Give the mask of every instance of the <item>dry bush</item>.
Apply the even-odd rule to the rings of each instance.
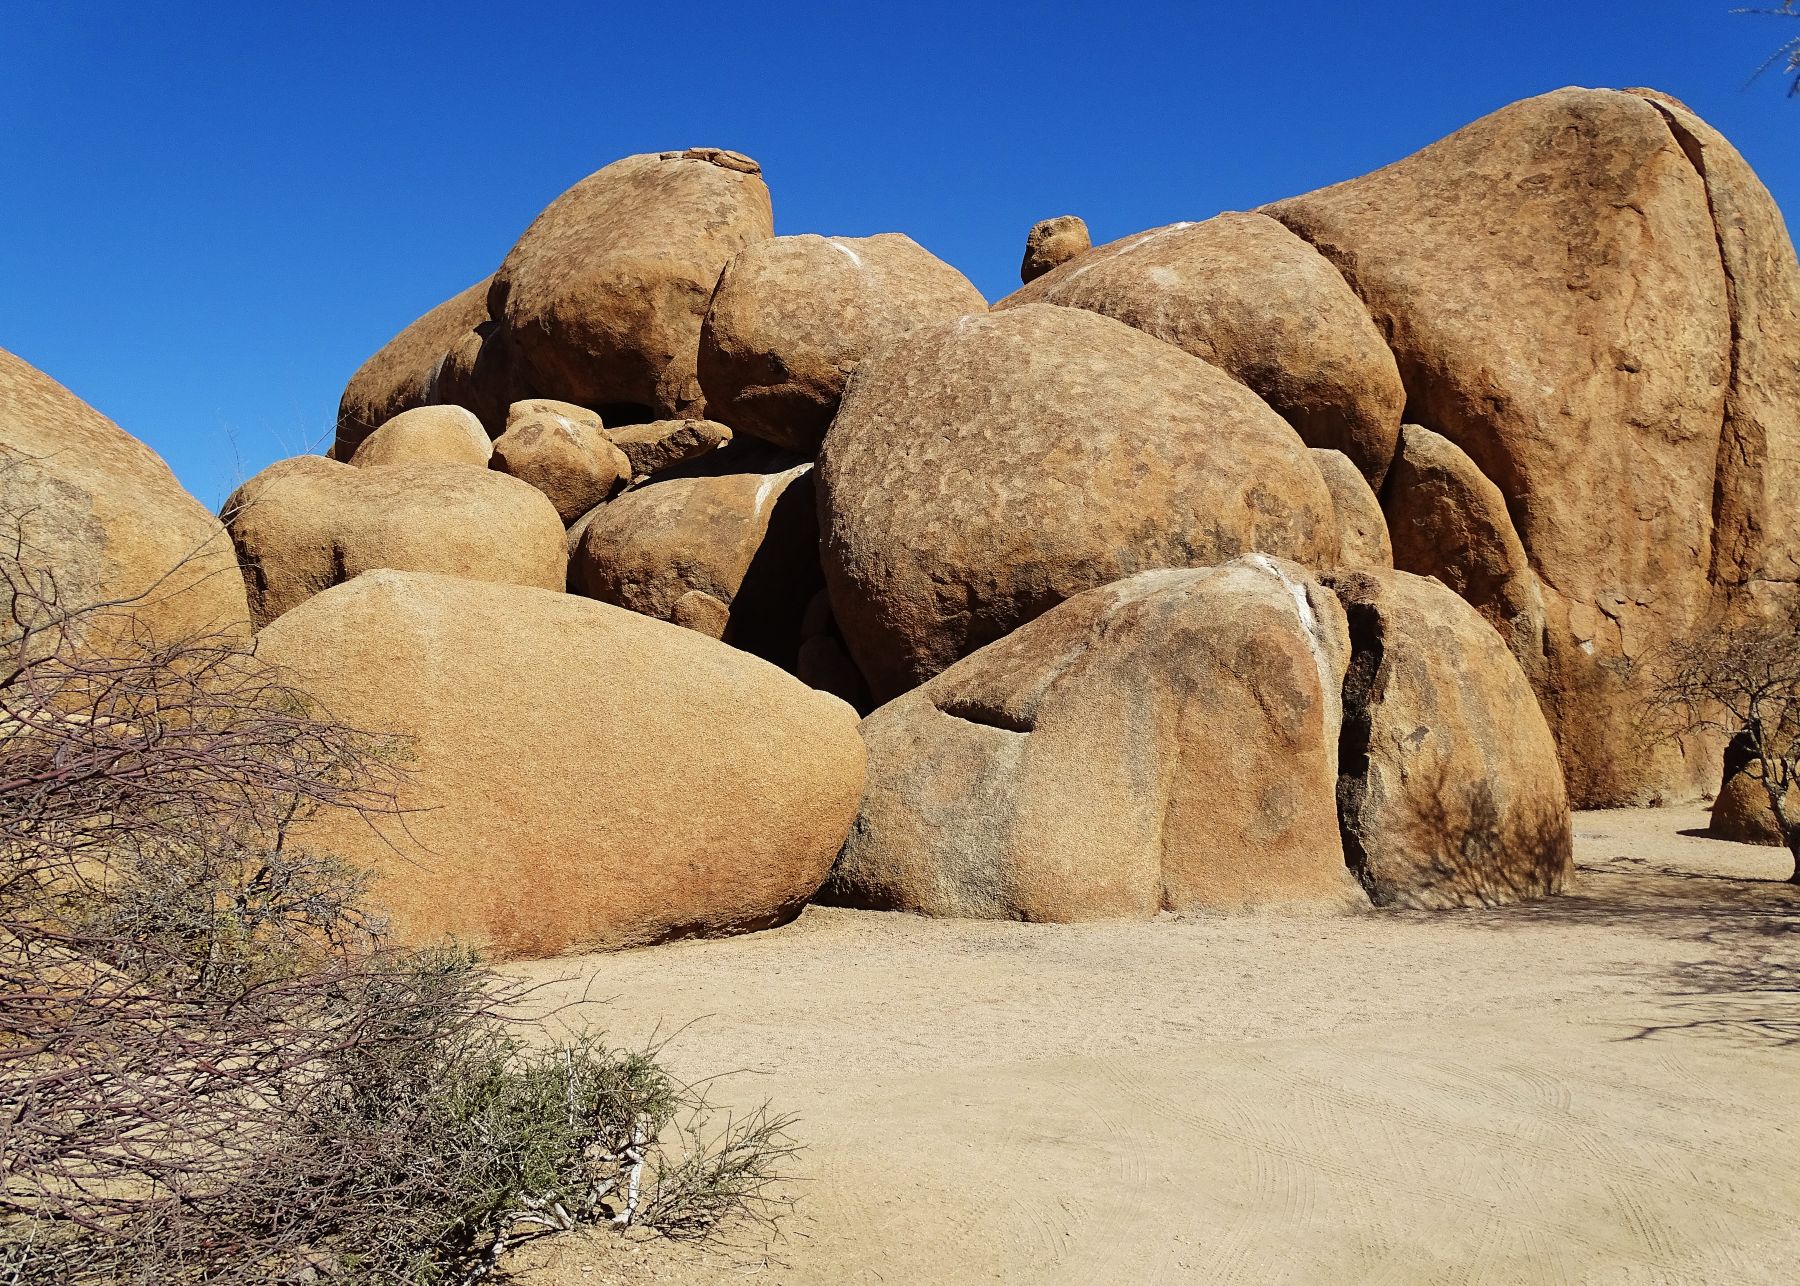
[[[643,1222],[677,1236],[706,1236],[726,1218],[777,1212],[771,1186],[790,1151],[785,1119],[761,1114],[714,1132],[701,1095],[667,1076],[651,1052],[620,1052],[583,1033],[551,1049],[530,1048],[509,1016],[522,995],[467,952],[397,950],[365,907],[361,874],[298,841],[298,824],[321,808],[390,813],[405,747],[334,719],[232,637],[153,640],[134,631],[129,603],[64,605],[30,534],[30,514],[12,514],[0,562],[0,956],[0,1283],[258,1283],[326,1280],[383,1285],[478,1281],[519,1238],[589,1222]]]
[[[1731,753],[1742,758],[1744,770],[1760,780],[1777,825],[1796,863],[1790,881],[1800,883],[1800,816],[1792,816],[1790,792],[1800,777],[1800,598],[1772,610],[1743,614],[1721,625],[1706,626],[1665,646],[1646,663],[1652,677],[1647,704],[1650,714],[1675,734],[1708,729],[1731,737]]]

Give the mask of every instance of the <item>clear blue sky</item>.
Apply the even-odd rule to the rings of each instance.
[[[0,344],[44,369],[159,450],[202,501],[216,506],[237,478],[326,437],[343,384],[363,359],[417,314],[488,273],[537,211],[578,178],[624,154],[705,144],[757,156],[773,191],[778,233],[903,231],[964,271],[993,299],[1013,288],[1025,230],[1040,216],[1078,212],[1100,240],[1300,192],[1378,167],[1509,101],[1563,85],[1654,85],[1682,97],[1739,144],[1790,214],[1800,208],[1800,106],[1776,74],[1745,90],[1747,73],[1800,22],[1736,17],[1717,1],[1320,4],[881,3],[328,3],[88,3],[83,0],[3,0],[0,20]]]

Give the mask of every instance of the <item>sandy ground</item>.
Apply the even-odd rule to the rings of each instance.
[[[771,933],[524,967],[553,997],[609,997],[589,1015],[627,1044],[681,1027],[665,1058],[684,1077],[742,1071],[717,1087],[723,1100],[798,1112],[797,1206],[776,1240],[743,1234],[731,1250],[709,1253],[602,1233],[547,1240],[518,1256],[519,1281],[535,1286],[606,1282],[933,1283],[1758,1283],[1800,1280],[1800,892],[1784,884],[1786,853],[1686,836],[1706,815],[1695,809],[1578,815],[1579,877],[1566,897],[1495,911],[1372,914],[1339,919],[1203,918],[1066,926],[947,922],[818,908]]]

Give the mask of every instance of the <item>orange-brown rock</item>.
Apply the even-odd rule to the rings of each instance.
[[[551,398],[530,398],[514,402],[507,409],[505,428],[510,429],[519,423],[548,415],[598,430],[604,428],[600,415],[596,412],[573,403]]]
[[[596,419],[574,420],[556,411],[543,411],[511,420],[507,429],[493,444],[491,468],[534,486],[549,498],[564,523],[572,523],[630,482],[633,467],[625,455],[603,432]]]
[[[1076,215],[1063,215],[1040,221],[1029,230],[1020,272],[1022,282],[1027,284],[1060,265],[1087,252],[1092,247],[1089,231],[1084,221]]]
[[[1376,904],[1421,907],[1488,905],[1555,893],[1570,871],[1572,837],[1564,779],[1553,738],[1524,673],[1492,627],[1454,592],[1431,580],[1401,572],[1341,572],[1321,577],[1340,599],[1347,619],[1352,656],[1344,687],[1337,802],[1348,862]]]
[[[814,454],[837,409],[848,376],[874,347],[919,325],[986,311],[987,301],[965,276],[901,234],[853,238],[800,235],[749,244],[726,265],[701,331],[698,372],[709,415],[738,431],[809,456]]]
[[[563,589],[567,556],[563,525],[550,501],[533,486],[493,471],[441,464],[383,465],[357,468],[313,455],[275,463],[238,488],[222,511],[248,587],[252,620],[260,628],[327,588],[374,569],[429,572],[517,585]]]
[[[132,631],[169,643],[201,635],[248,636],[249,618],[229,539],[216,519],[182,489],[161,457],[58,383],[8,351],[0,350],[0,538],[35,577],[48,574],[54,584],[40,586],[63,610],[118,603],[118,610],[87,621],[83,641],[98,648]],[[30,618],[33,606],[14,602],[10,589],[0,586],[0,608],[11,626],[17,612]]]
[[[1661,109],[1634,94],[1569,88],[1509,106],[1381,171],[1265,209],[1328,257],[1354,287],[1392,347],[1407,391],[1408,416],[1460,446],[1502,494],[1544,595],[1546,663],[1538,690],[1560,745],[1572,795],[1582,805],[1635,802],[1699,788],[1701,757],[1643,742],[1632,733],[1642,694],[1618,679],[1621,659],[1641,657],[1703,616],[1711,596],[1715,538],[1715,483],[1721,479],[1720,515],[1739,507],[1735,469],[1718,470],[1729,392],[1747,407],[1758,375],[1733,376],[1733,307],[1708,188]],[[1753,234],[1762,244],[1729,254],[1791,283],[1793,251],[1766,217]],[[1769,398],[1764,435],[1791,441],[1794,411]],[[1793,361],[1793,345],[1744,345],[1768,365]],[[1739,305],[1736,330],[1774,325]],[[1762,506],[1762,520],[1786,527],[1789,520]]]
[[[715,421],[700,419],[677,419],[635,424],[609,430],[608,435],[630,461],[634,477],[654,475],[707,454],[732,441],[733,433],[729,427]]]
[[[1786,847],[1786,840],[1776,819],[1759,768],[1732,773],[1724,781],[1712,806],[1708,834],[1720,839],[1767,846]],[[1790,788],[1784,801],[1784,809],[1790,818],[1800,819],[1800,790]]]
[[[725,262],[746,245],[774,235],[768,191],[753,160],[715,149],[692,149],[684,153],[634,156],[615,162],[576,184],[544,210],[513,247],[496,273],[488,307],[504,327],[533,392],[593,407],[610,423],[700,412],[701,397],[695,371],[700,325]]]
[[[1216,568],[1150,571],[1077,595],[870,715],[861,726],[869,751],[868,781],[859,816],[823,894],[828,901],[933,915],[1041,921],[1153,916],[1161,911],[1296,907],[1351,910],[1368,902],[1345,866],[1332,794],[1338,777],[1339,690],[1350,655],[1342,610],[1332,595],[1296,565],[1255,555]]]
[[[353,375],[340,401],[334,450],[337,459],[348,461],[366,437],[397,415],[417,407],[456,401],[450,394],[464,392],[482,341],[478,330],[488,322],[487,296],[491,280],[484,279],[435,307],[402,330],[372,356]],[[446,380],[446,367],[456,367],[458,359],[469,371]]]
[[[1379,486],[1393,452],[1406,396],[1393,358],[1369,314],[1332,264],[1276,221],[1261,214],[1226,213],[1204,222],[1169,225],[1101,246],[1041,276],[995,307],[1041,302],[1081,308],[1115,318],[1214,364],[1253,390],[1290,423],[1310,446],[1343,450],[1375,487]]]
[[[815,500],[808,463],[762,444],[744,441],[647,481],[603,505],[587,520],[569,567],[571,591],[701,632],[792,669],[800,640],[800,626],[808,600],[820,587]]]
[[[774,925],[795,914],[822,881],[855,814],[865,761],[852,710],[754,658],[670,625],[567,594],[439,576],[382,571],[320,594],[261,633],[258,654],[291,669],[298,684],[357,725],[409,739],[397,816],[369,826],[356,817],[324,816],[303,838],[377,872],[372,899],[389,910],[398,940],[423,945],[449,936],[501,958],[634,946],[676,937],[733,933]]]
[[[460,406],[432,405],[406,410],[385,423],[359,445],[348,462],[359,467],[398,464],[448,464],[487,468],[494,445],[476,415]]]
[[[1311,448],[1310,453],[1331,495],[1338,533],[1336,566],[1347,568],[1387,569],[1393,567],[1393,554],[1386,520],[1378,499],[1363,475],[1342,451],[1325,448]]]
[[[1544,672],[1544,606],[1539,584],[1512,521],[1503,495],[1466,453],[1445,438],[1417,425],[1407,425],[1390,476],[1386,514],[1393,550],[1392,565],[1404,571],[1436,578],[1470,604],[1497,630],[1529,677],[1541,678]]]
[[[1258,397],[1215,367],[1107,317],[1077,309],[1030,305],[919,328],[875,351],[858,367],[818,460],[823,565],[838,626],[877,700],[891,698],[1079,592],[1152,568],[1214,565],[1254,549],[1325,567],[1336,558],[1337,530],[1330,494],[1298,435]]]

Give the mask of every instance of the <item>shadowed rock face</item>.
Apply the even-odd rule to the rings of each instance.
[[[855,373],[819,458],[818,477],[823,563],[836,623],[878,701],[899,694],[1076,593],[1150,568],[1212,565],[1254,549],[1318,566],[1335,561],[1337,533],[1331,498],[1302,441],[1259,398],[1212,366],[1110,319],[1076,309],[1031,305],[916,330],[872,353]]]
[[[692,149],[684,153],[633,156],[610,164],[558,197],[526,231],[497,270],[488,302],[490,315],[503,322],[526,379],[538,395],[561,398],[598,409],[610,424],[627,418],[607,411],[616,404],[648,408],[639,418],[699,413],[703,405],[695,368],[701,322],[723,267],[744,246],[773,236],[769,194],[754,160],[714,149]]]
[[[1512,105],[1388,168],[1265,209],[1338,266],[1391,344],[1407,392],[1408,415],[1453,443],[1498,490],[1542,593],[1545,663],[1535,677],[1580,805],[1637,802],[1698,789],[1708,756],[1640,742],[1632,718],[1640,698],[1623,665],[1729,605],[1734,586],[1757,577],[1793,578],[1796,360],[1794,252],[1767,195],[1728,145],[1674,105],[1630,93],[1568,89]]]
[[[736,443],[630,490],[592,512],[572,553],[568,586],[574,592],[696,630],[792,670],[796,664],[805,607],[820,587],[816,510],[809,463],[754,441]]]
[[[1091,248],[1090,234],[1085,222],[1076,215],[1063,215],[1037,222],[1029,231],[1020,272],[1022,282],[1027,284],[1062,264],[1083,254]]]
[[[1571,867],[1572,839],[1564,778],[1553,739],[1524,672],[1488,621],[1442,583],[1401,572],[1344,572],[1320,578],[1342,601],[1353,655],[1344,687],[1337,806],[1348,863],[1376,904],[1424,907],[1486,905],[1559,892]]]
[[[502,958],[638,945],[684,936],[722,934],[770,926],[794,914],[822,881],[855,813],[865,759],[851,709],[754,658],[665,623],[567,594],[442,576],[378,571],[317,595],[259,635],[259,654],[291,671],[328,708],[408,740],[407,774],[399,785],[400,815],[375,822],[328,813],[310,823],[304,839],[376,871],[373,899],[391,912],[398,940],[425,945],[450,936]]]
[[[1379,486],[1394,448],[1406,397],[1393,358],[1365,308],[1329,262],[1276,221],[1260,214],[1227,213],[1201,223],[1176,224],[1128,237],[1079,255],[1037,278],[995,307],[1002,309],[1034,301],[1075,307],[1112,317],[1213,364],[1254,391],[1293,425],[1307,445],[1344,451],[1373,486]]]
[[[1438,579],[1476,609],[1502,637],[1528,675],[1541,679],[1544,672],[1544,610],[1539,585],[1507,510],[1504,496],[1453,443],[1417,425],[1405,427],[1387,488],[1386,516],[1393,546],[1393,565],[1401,570]]]
[[[429,572],[550,589],[563,588],[567,558],[563,525],[550,501],[533,486],[502,474],[465,465],[403,464],[354,467],[316,456],[304,456],[274,463],[234,492],[222,511],[248,587],[252,619],[259,628],[323,590],[374,569]]]
[[[490,330],[487,306],[491,278],[482,280],[437,306],[402,330],[363,364],[350,380],[340,402],[333,455],[347,462],[370,434],[396,416],[421,406],[449,403],[466,404],[473,400],[471,382],[474,364],[483,345],[483,330]],[[492,370],[483,368],[484,384],[494,383]]]
[[[1334,599],[1297,566],[1254,555],[1219,568],[1147,572],[1077,596],[869,716],[862,726],[871,759],[863,808],[823,895],[830,901],[947,916],[1058,921],[1153,915],[1159,911],[1287,906],[1343,910],[1368,905],[1342,860],[1334,803],[1341,682],[1350,656],[1342,613]]]
[[[184,491],[159,456],[52,379],[9,352],[0,349],[0,534],[30,574],[53,576],[55,598],[65,609],[118,602],[121,609],[107,620],[90,620],[84,642],[101,647],[114,631],[140,631],[168,643],[199,634],[248,635],[250,619],[230,543],[218,521]],[[9,588],[0,587],[0,609],[10,623],[14,606]]]
[[[718,283],[700,337],[698,372],[709,415],[741,432],[808,456],[815,454],[836,410],[849,375],[866,354],[880,344],[919,325],[987,311],[986,299],[962,274],[902,235],[885,234],[858,238],[795,236],[750,244],[730,261]]]

